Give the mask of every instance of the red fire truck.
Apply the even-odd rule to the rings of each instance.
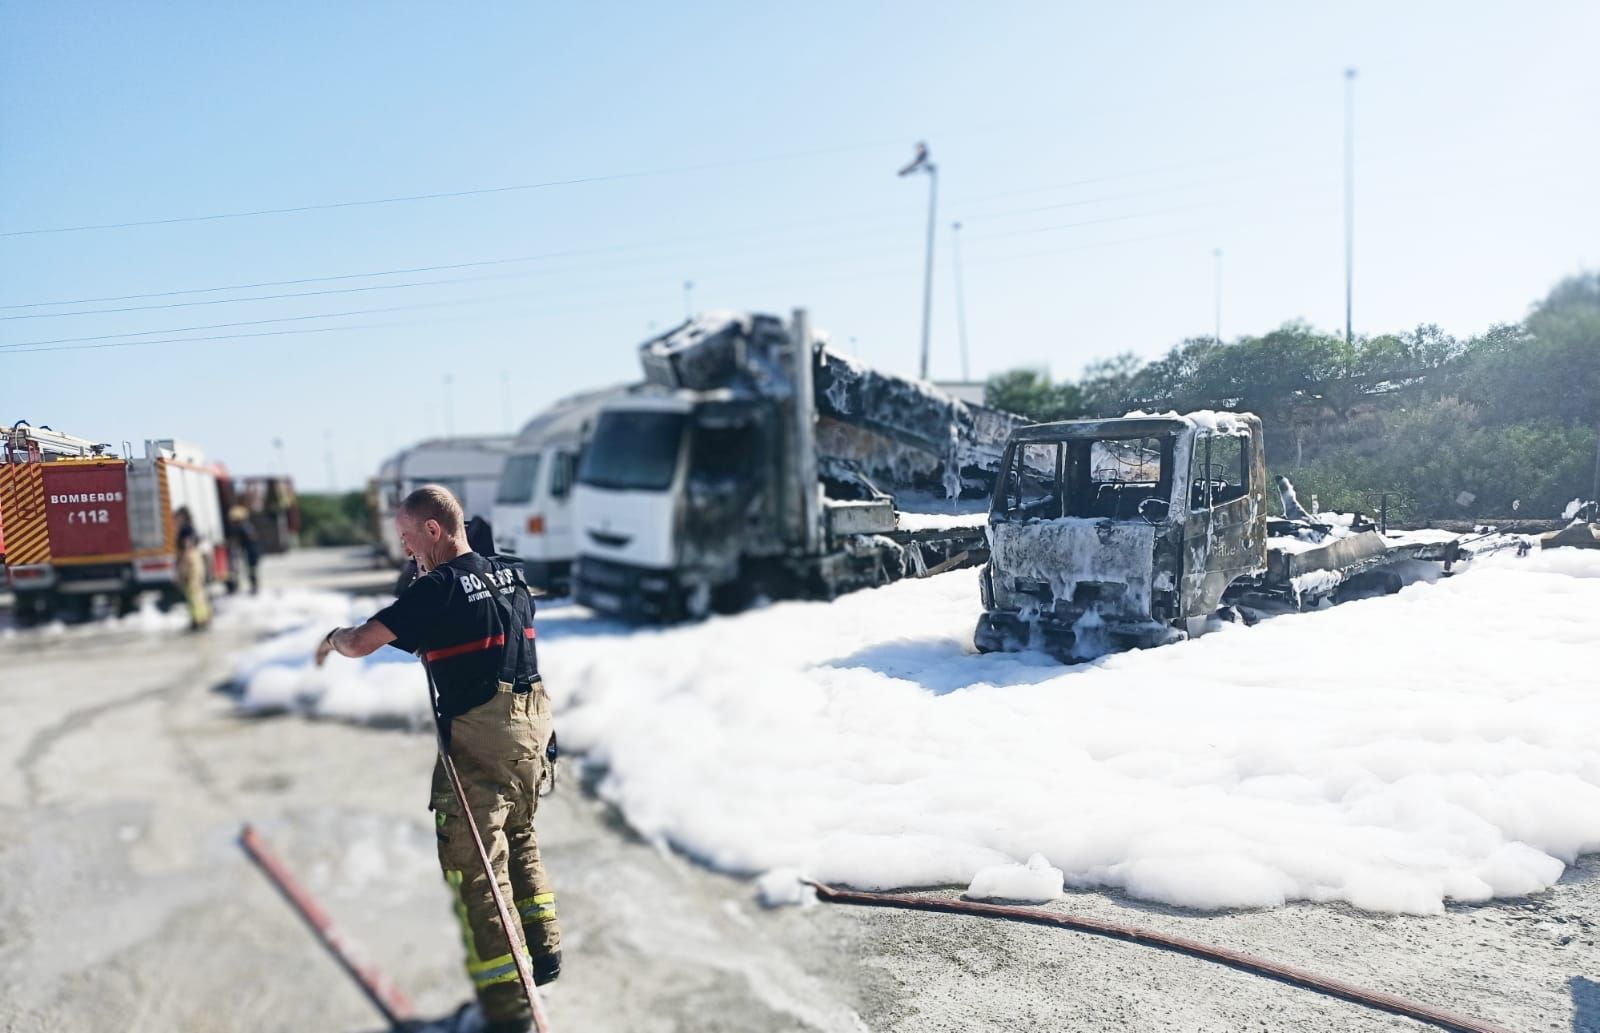
[[[5,429],[0,459],[0,522],[3,526],[6,576],[15,597],[16,621],[24,626],[57,617],[81,618],[90,615],[96,597],[110,599],[120,613],[131,612],[145,592],[159,593],[163,607],[180,598],[175,512],[187,506],[203,547],[211,553],[207,579],[226,580],[228,559],[218,485],[220,468],[207,463],[197,448],[171,439],[146,441],[144,457],[117,454],[109,446],[21,423]]]

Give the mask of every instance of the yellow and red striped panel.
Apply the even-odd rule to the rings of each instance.
[[[46,516],[42,466],[36,463],[0,464],[0,517],[5,524],[6,564],[14,566],[44,563],[49,561],[49,540]]]

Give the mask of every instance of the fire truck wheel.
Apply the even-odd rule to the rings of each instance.
[[[15,601],[15,620],[18,627],[25,628],[36,626],[47,621],[54,609],[54,595],[50,592],[17,593]]]
[[[86,594],[59,596],[57,603],[57,612],[66,623],[81,623],[86,622],[92,617],[94,596]]]

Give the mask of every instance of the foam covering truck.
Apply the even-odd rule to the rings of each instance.
[[[1275,487],[1286,516],[1270,517],[1262,424],[1253,414],[1200,412],[1061,422],[1023,427],[1012,433],[993,494],[988,526],[991,551],[979,581],[983,607],[974,635],[979,651],[1039,648],[1064,659],[1082,659],[1122,648],[1149,647],[1199,634],[1210,620],[1242,620],[1400,589],[1408,563],[1438,562],[1446,573],[1473,554],[1517,544],[1510,536],[1490,535],[1468,540],[1440,530],[1384,533],[1357,515],[1303,513],[1286,480]]]
[[[604,404],[579,469],[574,505],[578,535],[574,595],[579,602],[600,612],[648,620],[672,620],[738,610],[757,598],[828,598],[850,590],[980,562],[986,553],[981,526],[900,527],[893,491],[914,491],[946,497],[986,495],[993,486],[1007,434],[1021,419],[963,402],[925,383],[872,370],[830,349],[813,334],[804,310],[788,321],[769,315],[724,312],[702,315],[640,346],[645,386]]]

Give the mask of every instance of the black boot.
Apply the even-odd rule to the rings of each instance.
[[[532,962],[532,973],[535,985],[542,986],[557,979],[561,969],[561,951],[557,951],[534,958]]]

